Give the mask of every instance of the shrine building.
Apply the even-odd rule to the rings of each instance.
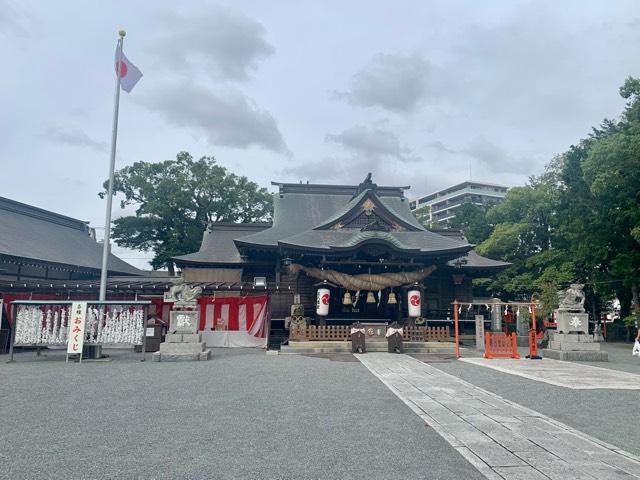
[[[204,233],[200,251],[174,258],[186,283],[201,285],[215,296],[240,296],[267,292],[272,329],[279,329],[284,319],[292,314],[292,305],[301,305],[311,323],[323,325],[349,325],[356,321],[387,323],[397,320],[440,321],[450,318],[452,301],[469,302],[473,300],[472,278],[490,276],[509,265],[477,255],[470,243],[457,230],[429,230],[419,223],[411,211],[405,192],[409,187],[377,186],[369,176],[359,185],[334,185],[291,183],[271,183],[279,189],[274,195],[273,223],[211,223]],[[203,311],[203,328],[214,330],[219,319],[216,313]],[[414,304],[411,316],[407,293],[409,289],[421,291],[418,301],[419,315]]]
[[[409,187],[377,186],[369,176],[359,185],[338,185],[275,183],[273,223],[212,223],[205,229],[200,251],[173,258],[186,284],[199,288],[199,329],[210,346],[269,346],[277,348],[293,334],[287,323],[293,318],[298,325],[310,326],[305,339],[346,340],[349,326],[360,321],[384,335],[385,326],[395,321],[420,327],[417,336],[426,340],[435,335],[431,329],[441,328],[439,336],[448,339],[452,320],[452,301],[473,302],[472,279],[494,275],[509,264],[479,256],[458,230],[428,230],[417,221],[404,194]],[[97,299],[101,249],[85,222],[0,198],[0,251],[0,292],[7,320],[10,302],[17,299]],[[151,300],[150,313],[167,322],[173,305],[168,293],[178,279],[161,272],[143,272],[110,255],[107,300]],[[479,312],[468,309],[462,316],[470,323]]]

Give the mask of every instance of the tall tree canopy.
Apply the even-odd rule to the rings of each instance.
[[[491,227],[486,217],[487,207],[477,205],[471,202],[464,202],[456,211],[456,215],[450,222],[450,227],[456,229],[460,229],[464,234],[470,243],[477,244],[485,240],[491,234]]]
[[[245,177],[235,175],[216,163],[214,157],[203,157],[196,161],[188,152],[180,152],[175,159],[156,163],[137,162],[116,172],[113,187],[114,195],[120,194],[124,196],[121,202],[121,208],[132,206],[136,207],[135,215],[120,217],[114,221],[112,237],[117,245],[155,253],[151,264],[154,269],[166,267],[173,274],[174,268],[172,257],[198,251],[201,242],[203,230],[209,222],[249,222],[270,220],[272,212],[272,197],[267,191]],[[103,199],[106,194],[107,182],[104,182],[105,191],[99,194]]]
[[[619,91],[629,101],[619,121],[606,120],[587,137],[548,164],[544,175],[532,178],[526,186],[510,189],[503,203],[487,211],[487,220],[494,226],[490,236],[478,248],[479,253],[512,262],[513,266],[486,284],[494,294],[527,297],[534,293],[547,292],[546,297],[552,298],[548,293],[573,281],[585,282],[593,306],[613,296],[620,298],[624,316],[632,312],[632,317],[640,319],[638,292],[640,281],[640,80],[629,77]]]

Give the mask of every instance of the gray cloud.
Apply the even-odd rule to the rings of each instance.
[[[432,141],[425,144],[424,147],[430,149],[434,150],[441,154],[453,154],[457,153],[456,150],[446,146],[443,142],[436,140],[437,141]]]
[[[99,152],[107,152],[107,143],[98,141],[90,137],[86,132],[79,128],[68,128],[66,129],[55,126],[56,127],[51,127],[41,134],[41,138],[53,142],[61,143],[78,147],[84,147],[92,149]]]
[[[289,154],[288,149],[275,119],[269,112],[259,109],[254,101],[235,89],[229,89],[222,91],[213,91],[193,83],[175,83],[157,87],[152,94],[143,97],[138,101],[147,108],[160,114],[170,123],[182,127],[194,128],[203,133],[212,144],[243,149],[253,146],[257,146],[280,153]]]
[[[0,0],[0,35],[13,35],[21,37],[29,37],[29,26],[32,22],[32,17],[16,3],[9,0]]]
[[[388,183],[389,177],[385,171],[384,162],[381,158],[377,157],[370,159],[363,159],[344,157],[324,157],[324,158],[301,162],[297,165],[282,169],[281,174],[286,178],[291,178],[294,180],[309,181],[312,183],[323,183],[356,184],[362,181],[366,173],[370,171],[374,173],[373,178],[374,182],[384,179],[384,183]],[[381,175],[385,172],[384,177]]]
[[[334,142],[340,145],[350,152],[357,156],[366,158],[379,157],[392,157],[404,162],[417,161],[421,159],[409,148],[401,145],[400,141],[395,133],[379,126],[355,126],[337,134],[327,134],[326,141]]]
[[[154,41],[150,49],[159,59],[165,69],[174,73],[183,72],[185,73],[200,69],[203,73],[216,79],[237,80],[248,80],[251,71],[257,69],[258,62],[274,54],[275,49],[266,39],[266,29],[262,24],[241,13],[220,7],[210,7],[209,11],[203,14],[189,17],[178,15],[163,18],[164,33]]]
[[[483,137],[480,136],[475,138],[464,147],[460,152],[471,157],[476,160],[486,169],[493,172],[518,173],[527,173],[531,171],[532,159],[514,155],[510,153],[506,150]]]
[[[424,192],[428,185],[431,190],[434,186],[434,179],[429,168],[421,168],[420,164],[409,170],[406,165],[398,162],[390,161],[380,158],[362,159],[343,157],[325,157],[320,159],[316,159],[302,162],[297,165],[284,168],[279,172],[283,180],[317,183],[358,184],[363,180],[367,172],[373,172],[372,179],[379,185],[411,186],[412,190],[405,194],[410,198]],[[439,176],[437,187],[453,184],[456,180],[454,175],[453,181],[448,175]]]
[[[352,77],[349,89],[345,91],[337,91],[333,92],[333,98],[346,100],[353,105],[367,107],[377,106],[392,112],[398,112],[403,113],[415,111],[422,105],[429,95],[428,81],[431,71],[429,62],[417,54],[409,55],[383,54],[381,53],[374,56],[370,63]]]
[[[603,19],[592,23],[568,22],[560,3],[556,7],[542,8],[535,2],[528,2],[514,9],[513,14],[498,22],[488,24],[476,23],[467,26],[464,33],[452,42],[448,60],[438,69],[437,88],[440,96],[462,116],[472,116],[473,121],[500,125],[504,129],[516,129],[533,136],[546,135],[548,142],[560,137],[569,138],[585,134],[589,125],[599,122],[617,99],[617,87],[630,72],[628,57],[640,55],[639,34],[626,22],[615,27]],[[602,88],[609,84],[604,91],[596,91],[597,85]]]

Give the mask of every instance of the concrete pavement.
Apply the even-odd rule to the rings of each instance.
[[[444,438],[488,479],[586,479],[640,478],[640,458],[619,447],[590,436],[556,420],[476,386],[408,356],[378,353],[357,355],[358,359],[413,411]]]

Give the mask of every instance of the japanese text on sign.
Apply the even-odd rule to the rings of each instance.
[[[71,312],[69,324],[69,330],[67,344],[67,354],[81,354],[83,349],[85,326],[87,307],[87,302],[73,302],[71,306]]]

